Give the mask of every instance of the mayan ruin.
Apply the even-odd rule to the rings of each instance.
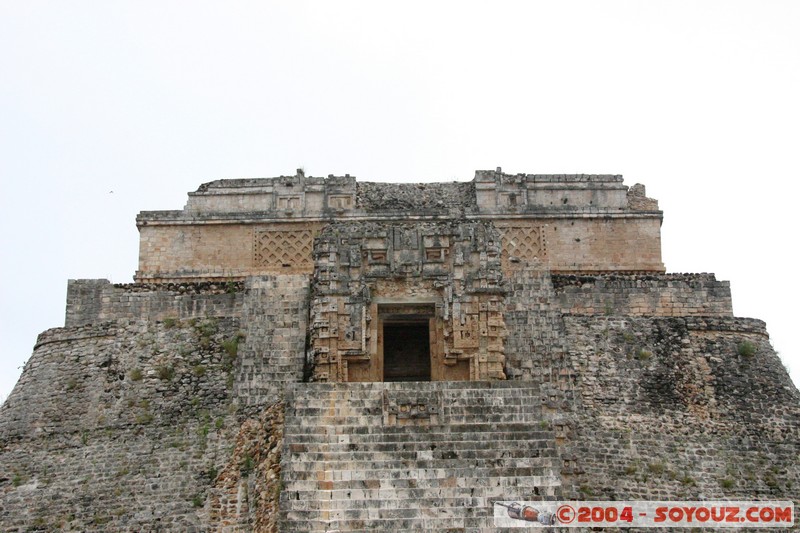
[[[380,183],[343,176],[312,177],[301,170],[276,178],[222,179],[200,185],[181,210],[139,212],[139,262],[131,284],[115,284],[103,279],[69,279],[64,325],[41,333],[17,385],[0,409],[0,531],[43,531],[200,532],[498,531],[494,524],[495,501],[616,500],[792,500],[800,506],[800,395],[771,345],[764,321],[734,316],[730,284],[709,273],[666,273],[661,250],[662,210],[641,184],[625,184],[620,175],[514,174],[498,169],[476,171],[472,180],[417,184]]]

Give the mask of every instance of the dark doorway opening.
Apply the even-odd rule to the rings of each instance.
[[[431,365],[429,327],[428,320],[424,321],[388,323],[384,322],[383,329],[383,349],[384,381],[390,382],[409,381],[431,381]]]

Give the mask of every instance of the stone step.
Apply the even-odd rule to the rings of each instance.
[[[295,402],[297,406],[310,405],[320,402],[333,400],[344,401],[383,401],[384,397],[391,399],[396,398],[434,397],[451,401],[457,401],[470,402],[481,401],[490,403],[508,401],[518,398],[535,398],[541,394],[541,389],[537,387],[519,387],[512,389],[507,388],[503,390],[482,388],[468,389],[452,389],[437,387],[426,387],[426,383],[414,383],[419,386],[413,390],[400,389],[396,387],[391,387],[392,383],[352,383],[347,385],[352,389],[343,389],[327,387],[320,384],[302,384],[308,387],[302,389],[302,397],[297,397]],[[298,393],[296,388],[288,393]],[[500,392],[503,396],[498,396],[496,392]],[[294,360],[286,358],[281,360]]]
[[[306,435],[329,436],[336,436],[349,435],[355,437],[366,435],[385,435],[416,436],[422,438],[429,436],[444,435],[450,434],[457,435],[465,433],[476,434],[494,433],[503,434],[509,433],[530,435],[534,438],[552,437],[549,421],[545,420],[534,421],[524,420],[498,423],[492,422],[463,423],[455,422],[448,424],[416,424],[390,425],[384,426],[382,422],[369,424],[364,421],[360,424],[346,426],[330,425],[305,425],[310,420],[304,420],[302,424],[296,424],[292,417],[287,417],[286,436],[301,436]]]
[[[470,432],[468,433],[441,433],[426,435],[409,435],[401,434],[333,435],[325,440],[323,435],[311,434],[293,435],[284,442],[288,445],[299,445],[292,448],[298,452],[309,451],[329,452],[338,451],[385,451],[400,450],[413,451],[424,450],[475,449],[479,450],[488,448],[499,449],[528,444],[535,448],[550,447],[546,444],[554,442],[545,435],[531,435],[520,432],[498,432],[493,434],[486,432]]]
[[[295,389],[303,392],[314,391],[327,391],[341,393],[357,393],[367,390],[382,390],[408,392],[418,392],[422,390],[451,391],[495,390],[506,389],[520,390],[535,389],[539,388],[539,383],[532,381],[431,381],[409,382],[349,382],[345,383],[335,382],[318,382],[300,383]]]
[[[427,398],[447,406],[486,406],[500,408],[506,405],[522,405],[537,404],[541,402],[542,394],[538,391],[532,391],[523,395],[517,395],[504,398],[499,402],[495,399],[485,397],[483,391],[481,396],[455,396],[447,394],[435,394],[433,398]],[[383,393],[379,392],[366,394],[356,397],[342,397],[327,395],[311,396],[295,403],[293,407],[297,409],[328,409],[332,407],[356,407],[370,405],[384,405]],[[415,397],[411,395],[407,398],[397,398],[412,403],[426,398],[421,395]],[[389,400],[397,399],[390,395]]]
[[[332,468],[323,470],[317,465],[318,470],[293,470],[282,473],[285,482],[316,480],[320,482],[319,488],[331,490],[335,488],[355,488],[360,486],[360,482],[366,480],[417,480],[459,478],[482,479],[495,479],[505,477],[518,478],[546,476],[551,469],[543,466],[535,467],[473,467],[466,465],[458,467],[416,467],[387,464],[386,468],[354,470],[346,470],[360,479],[319,481],[320,476],[326,476],[333,477]]]
[[[296,462],[297,465],[317,465],[322,462],[334,469],[348,469],[350,465],[354,465],[358,468],[364,468],[367,464],[375,469],[392,468],[440,468],[459,467],[463,465],[487,468],[491,467],[524,466],[539,466],[546,465],[556,456],[554,448],[544,448],[537,450],[528,450],[526,454],[519,453],[515,456],[503,457],[503,451],[496,451],[496,457],[475,457],[477,450],[470,450],[466,452],[455,452],[448,450],[437,455],[429,450],[423,450],[413,453],[416,457],[403,459],[396,456],[392,453],[373,453],[370,458],[368,453],[362,453],[363,458],[357,458],[352,454],[341,452],[335,454],[319,453],[313,453],[303,454],[301,462]],[[306,471],[305,467],[295,470],[290,466],[289,471]],[[481,450],[486,453],[492,450]]]
[[[316,518],[328,521],[372,521],[376,522],[381,521],[433,519],[452,519],[464,515],[464,509],[478,507],[463,499],[463,505],[449,506],[445,503],[438,505],[432,503],[431,507],[419,508],[382,508],[360,509],[340,509],[336,508],[326,509],[295,509],[286,511],[285,516],[289,519],[293,518],[297,519],[301,515],[308,519]],[[492,509],[487,504],[487,508]]]
[[[497,405],[498,399],[492,395],[497,391],[478,389],[471,393],[433,390],[424,390],[406,394],[402,392],[382,389],[353,391],[316,390],[312,389],[303,391],[304,397],[297,400],[295,404],[298,407],[318,407],[325,406],[325,402],[342,403],[352,401],[371,401],[382,402],[385,396],[390,400],[397,398],[412,400],[422,398],[432,398],[450,403]],[[518,399],[527,400],[539,399],[542,393],[539,389],[528,389],[523,391],[516,391],[512,394],[507,394],[502,400],[510,402]]]
[[[501,406],[469,405],[449,406],[437,408],[436,415],[449,417],[460,416],[473,416],[477,415],[484,416],[494,416],[506,414],[522,414],[534,416],[542,414],[542,401],[537,398],[535,402],[524,404],[508,404]],[[383,417],[384,410],[382,405],[368,405],[355,407],[349,406],[330,408],[332,407],[318,407],[296,408],[291,412],[290,416],[311,419],[317,418],[348,419],[369,416]]]
[[[391,434],[417,434],[423,432],[441,433],[449,431],[453,433],[464,432],[485,432],[497,430],[517,432],[549,431],[551,427],[551,421],[544,418],[527,417],[523,414],[514,420],[504,421],[491,420],[491,415],[485,421],[475,421],[477,417],[472,417],[468,423],[461,420],[438,421],[431,424],[427,419],[411,418],[398,419],[396,423],[384,424],[382,417],[354,417],[350,424],[326,425],[333,420],[322,417],[318,418],[304,419],[302,424],[296,424],[292,427],[287,429],[287,434],[315,434],[319,435],[366,434],[386,433]],[[293,422],[294,417],[287,417],[288,421]]]
[[[298,512],[305,513],[309,518],[315,515],[319,518],[331,520],[348,518],[353,519],[397,518],[405,516],[425,517],[433,514],[437,517],[463,515],[465,509],[481,510],[491,513],[494,501],[523,499],[516,494],[508,493],[494,497],[461,496],[434,498],[417,498],[413,500],[390,499],[377,501],[373,500],[352,500],[342,499],[318,501],[310,500],[294,500],[281,503],[286,507],[280,512],[285,516]],[[425,507],[412,507],[408,504],[413,501],[421,503]]]
[[[447,461],[454,460],[447,451],[441,449],[412,451],[404,450],[395,450],[391,452],[359,451],[330,452],[310,451],[306,445],[293,445],[292,452],[302,452],[304,460],[311,461],[323,461],[331,463],[338,463],[342,461],[350,461],[359,462],[362,466],[365,461],[395,460],[404,461],[432,460],[439,461]],[[471,450],[459,450],[457,460],[469,460],[500,461],[526,459],[538,460],[541,455],[532,457],[532,451],[529,447],[515,446],[505,450],[483,448]],[[549,450],[554,449],[549,441],[546,447],[541,450]],[[545,454],[548,458],[552,455]]]
[[[413,499],[419,503],[435,497],[461,494],[452,486],[456,485],[460,490],[469,490],[472,495],[484,497],[492,496],[496,493],[510,495],[507,499],[528,499],[542,495],[554,495],[561,486],[560,482],[549,475],[544,475],[525,478],[497,478],[489,487],[473,478],[448,478],[420,480],[413,482],[409,480],[366,480],[370,486],[378,487],[382,490],[400,492],[420,489],[426,491],[425,496],[417,496]],[[330,489],[320,489],[318,482],[306,481],[296,481],[286,493],[293,495],[308,495],[305,499],[324,501],[332,499],[334,494],[350,494],[357,495],[347,498],[353,501],[360,492],[370,490],[366,483],[349,487]]]
[[[469,533],[500,530],[494,528],[494,520],[492,516],[477,516],[471,517],[451,516],[404,518],[390,518],[337,520],[312,518],[296,511],[286,515],[287,520],[294,522],[290,527],[281,527],[281,531],[292,532],[334,532],[379,531],[392,532],[425,531]]]
[[[518,448],[525,448],[531,452],[555,449],[553,445],[543,440],[531,440],[523,436],[516,438],[504,438],[500,436],[496,439],[487,438],[483,434],[479,439],[477,435],[460,440],[410,440],[378,441],[372,442],[344,439],[339,443],[323,442],[317,442],[312,439],[305,441],[294,440],[288,444],[295,453],[342,453],[353,452],[390,453],[402,451],[409,452],[434,452],[439,449],[445,458],[452,458],[461,457],[460,453],[484,450],[496,450],[499,456],[504,452]],[[449,435],[445,437],[462,437],[459,435]]]
[[[277,363],[274,361],[266,361],[262,364],[241,364],[238,370],[238,373],[245,373],[258,374],[263,380],[263,372],[267,371],[270,375],[275,374],[281,374],[302,372],[304,365],[290,364],[287,361],[285,364]]]
[[[487,487],[475,486],[474,479],[464,478],[454,478],[439,486],[424,487],[372,488],[365,487],[329,490],[321,491],[315,488],[300,488],[285,492],[281,497],[288,502],[285,504],[295,507],[295,502],[322,501],[342,501],[365,508],[383,505],[383,501],[392,501],[406,504],[410,501],[428,501],[432,499],[477,498],[489,499],[493,501],[500,500],[527,498],[535,498],[549,489],[561,487],[560,479],[545,476],[534,479],[538,491],[521,492],[519,485],[494,485]]]
[[[382,446],[378,448],[367,449],[361,448],[360,451],[374,454],[372,458],[364,458],[359,460],[368,463],[376,463],[386,457],[394,455],[394,452],[399,451],[418,453],[423,457],[425,452],[430,452],[430,448],[425,446],[414,448],[408,445],[401,448]],[[483,460],[474,458],[476,453],[490,448],[476,448],[467,443],[461,448],[453,446],[431,461],[440,461],[453,460],[474,462]],[[549,458],[556,457],[558,452],[554,447],[546,447],[527,446],[523,445],[516,446],[527,450],[526,458]],[[337,453],[344,454],[348,453],[348,448],[339,446],[312,450],[311,453]],[[495,450],[498,456],[509,455],[515,448],[510,447],[504,448],[498,446]],[[344,464],[348,462],[342,456],[329,462],[332,464]],[[301,453],[293,454],[297,457],[305,454]],[[412,459],[404,461],[417,461],[420,459]],[[306,463],[312,461],[303,459]]]
[[[458,426],[472,426],[473,430],[488,430],[485,426],[530,424],[532,418],[545,420],[537,414],[521,412],[517,413],[509,412],[505,413],[484,413],[485,423],[469,423],[475,419],[475,415],[438,415],[436,424],[418,423],[419,418],[399,419],[409,421],[396,426],[389,425],[385,427],[394,427],[413,426],[419,428],[423,426],[435,429],[438,425],[440,432],[448,427]],[[322,416],[305,418],[306,423],[313,424],[308,426],[291,428],[290,433],[318,433],[323,434],[327,432],[328,428],[334,427],[340,430],[351,428],[355,429],[383,424],[382,416],[344,416],[340,417],[332,416],[328,417]],[[469,427],[462,428],[469,431]]]
[[[481,495],[481,490],[494,489],[509,493],[529,495],[540,493],[548,487],[558,488],[562,485],[554,479],[550,473],[546,472],[536,476],[506,478],[498,477],[489,481],[481,478],[449,477],[422,479],[382,479],[358,480],[347,482],[324,482],[312,480],[285,480],[293,485],[288,491],[292,494],[317,494],[310,499],[321,500],[329,500],[333,491],[356,494],[372,487],[394,491],[417,489],[423,489],[429,492],[425,497],[417,497],[420,501],[426,498],[434,497],[442,491],[449,491],[454,485],[463,488],[472,490],[477,495]]]
[[[327,500],[297,500],[287,502],[290,504],[295,503],[296,505],[287,507],[286,512],[290,513],[294,511],[321,512],[327,511],[332,513],[332,519],[337,513],[340,517],[355,518],[378,518],[381,513],[388,515],[387,511],[401,511],[409,509],[409,500],[395,498],[385,499],[378,501],[368,501],[363,499],[351,500],[342,498]],[[445,510],[455,508],[488,506],[486,497],[455,496],[453,497],[440,497],[422,500],[416,497],[416,501],[424,501],[426,508],[440,509]]]

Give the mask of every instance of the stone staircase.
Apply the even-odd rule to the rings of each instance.
[[[394,531],[427,530],[450,531],[493,531],[493,501],[552,499],[560,493],[559,463],[551,424],[542,414],[540,391],[535,383],[507,382],[445,382],[333,384],[297,383],[287,387],[285,439],[282,461],[281,531]]]

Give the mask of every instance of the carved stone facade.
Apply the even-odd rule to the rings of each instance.
[[[643,185],[628,189],[617,175],[562,175],[508,174],[498,171],[477,171],[472,182],[409,184],[358,182],[351,176],[311,177],[300,171],[295,175],[272,178],[221,180],[206,183],[190,195],[184,210],[141,212],[136,220],[140,233],[139,269],[134,279],[147,283],[243,280],[249,276],[312,273],[311,242],[326,224],[342,222],[491,221],[502,234],[504,271],[528,261],[557,272],[663,272],[660,241],[661,214],[656,201],[646,197]]]
[[[312,283],[310,349],[309,360],[313,368],[313,379],[319,381],[375,381],[392,380],[385,368],[391,347],[384,341],[387,325],[427,325],[431,380],[505,379],[503,343],[506,332],[503,317],[506,291],[500,262],[501,240],[499,232],[489,223],[421,222],[416,223],[338,223],[327,226],[315,241],[314,252],[315,269]]]
[[[646,198],[642,185],[630,190],[617,175],[564,175],[506,174],[500,170],[477,171],[472,182],[405,184],[358,182],[351,176],[310,177],[300,170],[293,176],[213,181],[191,193],[184,211],[142,212],[137,220],[141,236],[139,282],[231,282],[259,276],[305,275],[309,281],[306,375],[310,380],[337,382],[382,381],[498,380],[518,372],[507,367],[504,346],[509,285],[511,273],[530,267],[561,273],[626,272],[663,272],[660,253],[661,214],[656,201]]]

